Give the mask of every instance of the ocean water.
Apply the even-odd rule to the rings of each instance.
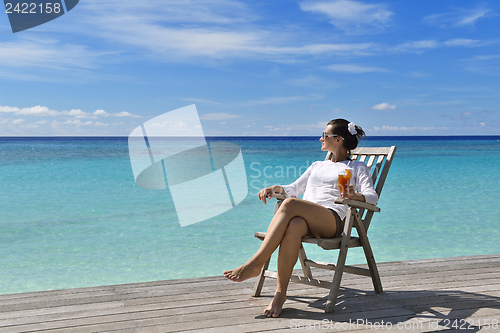
[[[37,138],[12,138],[2,137],[0,144],[0,294],[148,281],[218,275],[245,262],[258,248],[261,242],[252,236],[255,231],[265,231],[273,213],[274,203],[264,205],[255,197],[258,190],[271,184],[287,184],[293,181],[313,162],[325,158],[317,137],[240,137],[208,138],[207,141],[229,141],[241,146],[248,179],[249,194],[241,204],[219,216],[185,227],[180,227],[169,190],[147,190],[136,186],[128,154],[127,138],[63,137]],[[397,146],[397,152],[379,202],[382,212],[374,215],[369,234],[376,261],[389,261],[500,253],[500,223],[500,136],[483,137],[370,137],[362,142],[362,146]],[[333,252],[306,245],[307,255],[326,261],[336,257]],[[364,263],[361,249],[351,249],[348,256],[349,264]],[[198,197],[211,194],[193,191],[193,203]]]

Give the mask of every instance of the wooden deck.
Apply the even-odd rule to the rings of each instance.
[[[250,296],[255,278],[243,283],[233,283],[221,277],[213,277],[165,281],[17,294],[0,295],[0,333],[9,332],[180,332],[240,332],[293,331],[297,329],[308,331],[315,327],[317,331],[376,332],[388,330],[407,332],[428,332],[456,328],[461,332],[500,332],[500,254],[492,255],[381,263],[379,268],[385,292],[379,296],[374,293],[370,278],[345,274],[335,312],[330,314],[323,313],[323,304],[329,290],[291,283],[288,300],[280,318],[275,319],[262,317],[262,311],[270,301],[274,291],[275,281],[269,278],[265,285],[261,297],[254,298]],[[332,273],[320,271],[319,276]]]

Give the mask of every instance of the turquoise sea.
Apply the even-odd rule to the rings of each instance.
[[[287,184],[293,181],[313,162],[324,158],[318,137],[211,137],[208,141],[228,141],[241,146],[250,192],[243,202],[225,213],[205,221],[185,227],[180,227],[169,190],[145,190],[135,185],[129,157],[126,137],[80,137],[16,138],[1,137],[0,145],[0,294],[218,275],[245,262],[257,249],[261,242],[252,236],[255,231],[265,231],[272,215],[275,203],[264,205],[255,197],[259,189],[270,184]],[[376,261],[388,261],[500,253],[500,204],[500,136],[461,137],[370,137],[362,142],[361,146],[385,146],[396,145],[398,149],[379,203],[382,211],[374,217],[369,232]],[[328,260],[334,254],[309,245],[306,251],[320,260]],[[363,263],[363,253],[356,249],[349,252],[349,263]],[[193,200],[209,194],[193,192]]]

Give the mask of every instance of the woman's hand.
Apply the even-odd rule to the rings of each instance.
[[[262,200],[264,204],[266,204],[266,200],[270,198],[271,198],[274,193],[282,193],[284,192],[282,187],[278,185],[274,185],[263,189],[259,191],[258,196],[259,200]]]
[[[342,192],[340,193],[342,198],[352,199],[355,200],[365,202],[365,198],[363,194],[360,193],[355,191],[353,186],[350,186],[346,192]]]

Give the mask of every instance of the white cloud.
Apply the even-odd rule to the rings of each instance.
[[[327,66],[328,69],[337,72],[357,73],[378,72],[387,72],[389,71],[383,68],[373,67],[362,66],[353,64],[335,64],[333,65]]]
[[[92,113],[92,115],[93,115],[105,117],[126,117],[139,118],[142,116],[132,114],[128,112],[124,111],[117,113],[113,114],[109,113],[104,110],[100,109],[99,109]]]
[[[0,42],[0,66],[22,68],[43,67],[58,70],[69,68],[88,69],[96,67],[96,62],[99,57],[103,55],[101,52],[89,51],[87,47],[82,45],[68,44],[62,43],[57,40],[36,35],[36,37],[29,37],[23,36],[13,42]]]
[[[486,16],[490,11],[491,10],[483,9],[476,9],[463,15],[460,19],[456,24],[456,26],[473,25],[474,25],[477,20]]]
[[[66,125],[79,127],[82,126],[95,126],[100,127],[105,126],[109,126],[109,124],[105,124],[101,122],[87,121],[84,122],[79,119],[75,119],[73,120],[67,120],[63,122],[56,121],[54,120],[51,124],[52,127],[68,127],[64,125]]]
[[[380,4],[366,4],[358,1],[339,0],[335,1],[306,1],[301,3],[301,9],[305,11],[313,12],[325,15],[330,18],[330,23],[339,29],[351,33],[360,33],[369,32],[375,28],[383,28],[388,24],[393,13],[385,8],[385,6]]]
[[[47,107],[38,105],[37,106],[24,108],[5,106],[0,106],[0,113],[13,113],[14,115],[35,116],[68,116],[78,118],[97,118],[97,116],[110,117],[108,116],[123,117],[127,117],[140,118],[141,116],[132,114],[128,112],[124,111],[114,114],[107,113],[103,110],[97,110],[92,114],[84,112],[80,109],[73,109],[69,111],[59,111],[51,110]]]
[[[440,43],[434,40],[422,40],[420,41],[411,41],[400,44],[392,48],[391,50],[397,52],[420,52],[425,49],[429,49],[436,48],[440,46]]]
[[[72,116],[76,118],[97,118],[97,116],[81,111],[83,110],[77,109],[73,109],[69,111],[63,111],[59,114],[65,115]]]
[[[201,114],[200,119],[209,120],[224,120],[240,118],[242,116],[240,115],[231,114],[225,113],[211,113],[209,114],[202,115]]]
[[[2,106],[0,106],[0,113],[3,112],[7,113],[10,112],[18,112],[20,109],[16,107]]]
[[[400,126],[402,127],[384,125],[382,127],[376,126],[372,129],[375,131],[384,132],[419,132],[424,131],[424,132],[428,131],[439,130],[445,130],[449,129],[446,127],[442,127],[438,128],[434,127],[410,127]]]
[[[61,113],[57,111],[51,110],[47,107],[38,105],[33,107],[23,108],[22,109],[16,108],[15,115],[38,116],[56,116],[61,114]]]
[[[327,124],[326,120],[325,122],[319,122],[315,124],[298,124],[286,125],[282,124],[276,125],[269,125],[262,127],[265,129],[271,132],[271,131],[276,133],[276,135],[304,135],[304,133],[309,135],[312,134],[316,134],[320,137],[320,131],[324,130]]]
[[[389,47],[387,51],[394,52],[407,52],[422,53],[424,50],[440,48],[441,47],[478,47],[498,43],[498,41],[494,40],[485,41],[459,38],[455,38],[442,42],[433,40],[410,41],[402,43],[393,47]]]
[[[11,122],[11,123],[15,125],[23,123],[25,120],[26,119],[16,119]]]
[[[381,103],[372,107],[371,109],[381,111],[395,110],[396,109],[396,105],[391,105],[387,103]]]
[[[128,112],[124,111],[114,114],[111,115],[118,117],[128,117],[138,118],[142,117],[138,115],[134,115]]]
[[[260,47],[253,50],[248,50],[254,52],[271,55],[289,54],[290,55],[305,55],[328,54],[328,53],[340,55],[366,55],[379,48],[373,43],[338,43],[334,44],[322,43],[318,44],[310,44],[302,46],[292,47]]]
[[[84,116],[88,114],[79,109],[73,109],[66,113],[69,115],[78,117],[79,116]]]
[[[385,126],[379,127],[376,126],[375,125],[374,130],[378,131],[383,130],[395,131],[404,130],[408,130],[408,128],[407,127],[403,127],[389,126],[383,125]]]
[[[105,111],[101,109],[99,109],[97,110],[93,113],[95,115],[107,117],[111,115]]]
[[[81,120],[77,119],[73,120],[68,120],[62,123],[62,124],[71,125],[84,126],[88,126],[93,124],[93,122],[91,121],[82,122]]]
[[[444,45],[453,47],[456,46],[477,46],[480,41],[479,40],[463,39],[459,39],[461,38],[457,39],[454,39],[444,42]]]
[[[438,26],[442,28],[449,28],[456,27],[471,26],[475,24],[479,19],[493,16],[491,10],[486,8],[477,8],[475,9],[457,9],[451,12],[431,15],[424,17],[423,21],[429,25]]]

